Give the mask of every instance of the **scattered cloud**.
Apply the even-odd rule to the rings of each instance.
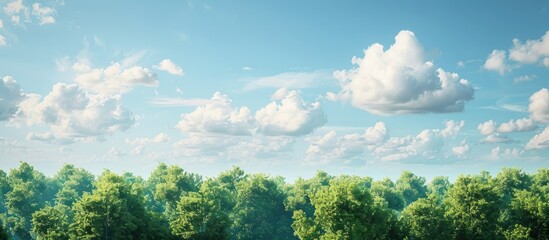
[[[6,46],[7,44],[6,38],[2,35],[0,35],[0,46]]]
[[[527,150],[546,149],[549,148],[549,127],[546,127],[542,132],[536,135],[531,139],[528,142],[525,147],[526,151]]]
[[[176,127],[185,132],[208,133],[234,135],[251,135],[253,128],[253,117],[249,108],[246,107],[236,108],[232,106],[232,100],[229,99],[227,95],[216,92],[211,99],[211,101],[205,105],[198,107],[195,111],[181,115],[181,119]]]
[[[547,88],[543,88],[537,92],[532,95],[531,94],[528,110],[532,119],[539,122],[545,123],[549,123],[549,91]]]
[[[462,141],[460,144],[454,147],[452,147],[452,150],[453,154],[459,157],[464,157],[470,152],[470,148],[469,144],[466,143],[466,141]]]
[[[398,161],[408,159],[416,159],[420,158],[426,160],[437,158],[445,158],[443,151],[446,142],[458,136],[464,125],[464,121],[446,121],[444,129],[425,129],[415,136],[408,135],[401,137],[389,137],[387,128],[383,122],[377,122],[374,127],[367,128],[363,134],[355,133],[349,133],[339,137],[335,131],[331,131],[323,135],[309,138],[310,144],[307,150],[306,162],[314,164],[324,164],[334,160],[343,160],[347,163],[354,160],[377,159],[384,161]],[[453,151],[461,151],[464,155],[467,151],[464,143]]]
[[[499,126],[498,131],[498,132],[502,133],[521,132],[527,132],[532,131],[537,129],[539,127],[535,124],[534,120],[527,118],[521,118],[523,119],[512,120],[512,119],[505,123],[503,123]]]
[[[278,136],[282,135],[291,136],[305,135],[310,133],[315,129],[326,123],[326,117],[319,102],[306,103],[296,91],[285,91],[286,96],[281,97],[280,101],[273,101],[266,106],[258,110],[254,115],[248,107],[243,107],[237,108],[232,105],[232,100],[226,95],[216,92],[208,103],[198,107],[191,113],[182,114],[177,127],[184,132],[193,133],[237,135],[250,135],[258,133],[269,136]]]
[[[389,139],[383,144],[373,150],[374,154],[380,159],[384,161],[396,161],[419,157],[424,160],[427,160],[436,158],[440,158],[446,139],[456,137],[460,132],[464,125],[464,121],[457,122],[453,121],[445,121],[445,129],[426,129],[415,136],[393,137]]]
[[[483,123],[479,124],[477,128],[482,135],[489,135],[494,134],[497,128],[497,123],[492,120],[490,120]]]
[[[518,39],[513,39],[513,48],[509,49],[508,58],[506,55],[506,51],[502,50],[493,50],[487,59],[484,65],[485,69],[499,72],[502,75],[512,70],[512,68],[518,68],[522,65],[527,64],[536,64],[549,67],[549,31],[547,31],[540,39],[530,40],[523,42]],[[514,80],[515,82],[532,80],[528,77],[523,78],[519,77]],[[507,62],[511,62],[515,63],[512,67]]]
[[[257,131],[265,135],[287,135],[292,136],[309,134],[315,129],[325,124],[327,120],[326,116],[323,111],[319,102],[315,102],[310,104],[305,103],[297,91],[290,91],[280,100],[280,104],[274,101],[257,111],[255,115],[255,119],[258,127]]]
[[[347,160],[345,161],[359,160],[365,157],[365,152],[377,145],[382,144],[385,139],[387,138],[388,132],[383,122],[378,122],[372,127],[367,128],[364,133],[360,134],[356,133],[347,134],[338,137],[335,131],[331,131],[321,136],[314,137],[310,139],[310,144],[307,149],[306,154],[305,161],[309,163],[318,164],[322,164],[337,160]]]
[[[525,75],[519,76],[514,78],[513,81],[514,83],[518,83],[531,81],[537,78],[537,75],[533,74],[529,74],[531,75]]]
[[[244,90],[248,91],[263,88],[280,88],[299,89],[317,87],[321,85],[331,79],[333,79],[329,71],[323,70],[315,70],[317,71],[305,72],[288,72],[275,75],[271,76],[261,77],[247,82],[244,87]]]
[[[16,80],[10,76],[6,76],[1,79],[0,84],[0,121],[4,121],[8,120],[14,116],[17,112],[19,108],[19,105],[26,97]]]
[[[69,143],[79,141],[92,141],[103,140],[105,135],[111,135],[117,132],[124,131],[128,129],[135,124],[136,118],[129,110],[121,106],[119,97],[104,96],[87,92],[75,84],[58,83],[53,86],[52,91],[39,102],[22,107],[20,111],[26,116],[28,125],[32,125],[38,123],[48,124],[50,127],[49,132],[43,133],[31,133],[28,138],[30,139],[50,142]]]
[[[480,140],[481,143],[491,144],[496,143],[510,143],[515,142],[514,140],[510,138],[506,135],[501,134],[496,132],[496,133],[491,134]]]
[[[28,8],[24,5],[22,0],[15,0],[5,5],[3,9],[5,14],[11,18],[12,23],[18,25],[20,24],[21,16],[25,17],[25,21],[30,21],[29,16],[29,12]]]
[[[243,68],[242,66],[242,70],[246,71],[250,71],[255,70],[253,68],[248,66],[244,66]]]
[[[425,53],[412,31],[401,31],[395,38],[395,43],[385,51],[383,45],[377,43],[372,45],[364,52],[364,58],[353,57],[352,63],[358,67],[348,70],[337,71],[333,74],[339,82],[341,90],[338,94],[328,93],[328,99],[346,101],[350,101],[353,106],[378,115],[387,115],[394,114],[458,112],[462,111],[466,102],[472,99],[474,94],[474,89],[469,81],[460,78],[458,74],[447,72],[440,68],[436,68],[433,62],[425,61]]]
[[[509,59],[523,64],[533,64],[538,63],[542,64],[546,67],[549,67],[549,64],[544,64],[548,61],[545,60],[549,57],[549,30],[539,39],[533,40],[528,40],[524,43],[517,39],[513,39],[513,43],[514,47],[509,50]]]
[[[75,82],[84,89],[91,92],[104,95],[112,95],[125,93],[137,86],[144,86],[153,87],[158,86],[159,83],[156,74],[152,72],[148,69],[140,66],[126,67],[118,62],[116,62],[105,68],[92,68],[87,64],[82,62],[73,63],[73,69],[77,72],[77,76],[75,78]]]
[[[516,148],[501,148],[499,145],[491,150],[491,158],[496,160],[503,159],[507,159],[516,158],[520,156],[520,155],[524,152]]]
[[[156,69],[167,72],[173,75],[182,76],[184,75],[184,72],[182,68],[178,66],[169,59],[163,59],[159,64],[154,66]]]
[[[39,25],[51,24],[55,23],[55,19],[52,15],[56,14],[56,10],[50,7],[44,7],[40,6],[40,3],[33,3],[32,6],[32,15],[34,15],[39,21]]]
[[[511,70],[510,66],[507,65],[506,60],[506,52],[502,50],[493,50],[491,54],[488,57],[484,65],[484,68],[488,70],[497,71],[500,75],[504,75],[506,72],[510,72]]]

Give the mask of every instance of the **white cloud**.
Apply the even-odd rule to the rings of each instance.
[[[54,9],[50,7],[41,7],[39,3],[35,3],[33,4],[32,5],[32,15],[36,16],[36,17],[39,21],[39,25],[51,24],[55,23],[55,19],[52,15],[56,13],[55,9]]]
[[[255,113],[255,117],[248,107],[237,108],[232,105],[232,101],[227,96],[217,92],[212,97],[205,105],[197,107],[194,111],[190,113],[182,114],[177,127],[184,132],[191,133],[238,135],[251,135],[257,133],[270,136],[285,135],[289,136],[304,135],[323,125],[326,121],[326,117],[318,102],[310,103],[306,103],[296,91],[288,91],[280,102],[274,101],[259,110]]]
[[[509,143],[514,142],[514,140],[509,138],[509,137],[496,132],[496,133],[491,134],[484,138],[480,140],[481,143],[485,143],[489,144],[494,143]]]
[[[176,127],[185,132],[206,133],[237,135],[248,135],[252,134],[254,120],[250,111],[247,107],[236,108],[232,106],[232,101],[225,95],[215,92],[209,103],[203,106],[199,106],[195,111],[186,114],[182,114],[179,122]]]
[[[0,28],[1,30],[4,26],[3,22],[0,18]]]
[[[470,146],[464,141],[460,143],[460,145],[453,147],[452,146],[452,151],[456,156],[463,157],[468,154],[470,150]]]
[[[393,137],[388,140],[380,146],[375,148],[373,152],[380,159],[386,161],[395,161],[402,160],[414,157],[419,157],[423,160],[433,159],[439,157],[444,148],[446,139],[454,137],[458,135],[464,125],[464,121],[457,122],[451,121],[445,121],[445,129],[428,129],[424,130],[415,136]]]
[[[310,88],[319,86],[328,80],[333,78],[332,77],[329,72],[324,70],[316,70],[318,71],[306,72],[288,72],[279,74],[272,76],[261,77],[250,81],[244,86],[244,90],[251,90],[263,88],[282,88],[297,89]]]
[[[497,123],[492,120],[490,120],[483,123],[479,124],[477,128],[482,135],[489,135],[494,134],[497,128]]]
[[[136,86],[144,86],[153,87],[158,86],[158,81],[155,73],[152,72],[147,68],[139,66],[135,66],[127,68],[120,63],[116,62],[105,68],[97,68],[93,69],[85,63],[78,62],[73,65],[73,69],[78,72],[75,78],[75,82],[79,84],[85,90],[104,95],[112,95],[126,93]]]
[[[526,150],[545,149],[549,148],[549,127],[546,127],[542,132],[534,136],[533,138],[529,140],[525,147]]]
[[[16,80],[10,76],[6,76],[1,79],[0,84],[0,121],[8,120],[13,117],[17,112],[19,108],[19,105],[26,97]]]
[[[6,38],[4,36],[0,35],[0,46],[6,46],[7,44]]]
[[[501,75],[503,75],[511,70],[509,66],[507,65],[505,60],[506,58],[506,52],[502,50],[493,50],[491,54],[488,57],[484,65],[484,68],[488,70],[496,71]]]
[[[529,105],[528,110],[532,119],[543,123],[549,123],[549,91],[547,88],[543,88],[531,96]]]
[[[524,75],[516,77],[513,79],[514,83],[518,83],[531,81],[537,78],[537,76],[533,74],[529,75]]]
[[[515,158],[519,157],[522,153],[523,152],[516,148],[501,148],[499,145],[491,150],[491,158],[497,160],[504,159]]]
[[[50,128],[49,132],[43,133],[34,133],[29,135],[29,139],[49,141],[55,140],[55,142],[68,143],[78,141],[88,141],[103,140],[104,136],[109,135],[126,130],[135,124],[136,118],[130,111],[120,105],[120,99],[116,97],[108,97],[86,92],[75,84],[58,83],[53,86],[52,91],[39,102],[34,104],[22,105],[21,110],[27,118],[28,124],[43,123],[48,124]]]
[[[242,70],[246,71],[250,71],[254,69],[253,68],[248,66],[244,66],[243,68],[242,66]]]
[[[329,100],[336,98],[343,101],[351,101],[353,106],[380,115],[437,112],[458,112],[463,110],[465,103],[473,98],[474,89],[468,80],[460,78],[458,74],[446,72],[442,68],[437,69],[433,63],[425,60],[425,54],[413,32],[409,31],[401,31],[395,38],[395,42],[386,52],[381,44],[374,44],[364,51],[364,59],[354,57],[352,63],[359,66],[350,70],[336,71],[334,75],[342,89],[338,95],[328,93]]]
[[[24,5],[22,0],[15,0],[9,3],[3,8],[6,15],[10,16],[11,18],[12,23],[16,24],[20,24],[20,14],[24,15],[26,20],[28,21],[29,19],[29,12],[28,8]]]
[[[183,76],[184,74],[184,72],[182,68],[178,66],[169,59],[163,59],[158,65],[154,66],[157,69],[163,71],[165,71],[173,75]]]
[[[517,39],[513,39],[513,43],[514,47],[509,50],[509,59],[517,62],[525,64],[544,63],[549,55],[549,30],[539,39],[533,40],[528,40],[524,43]],[[546,67],[549,65],[545,65]]]
[[[520,132],[525,132],[532,131],[538,128],[539,127],[535,124],[534,120],[527,118],[523,118],[521,119],[513,120],[509,120],[509,122],[503,123],[499,126],[498,131],[499,132],[503,133]]]
[[[300,95],[295,91],[289,91],[280,102],[280,104],[274,101],[257,111],[255,115],[255,119],[258,127],[258,132],[267,135],[288,135],[292,136],[299,135],[305,135],[310,133],[315,129],[325,124],[326,122],[326,117],[318,101],[310,104],[304,102]]]
[[[156,137],[150,138],[146,138],[148,137],[129,139],[131,138],[126,138],[125,141],[127,144],[136,145],[143,145],[157,143],[166,143],[170,141],[171,140],[167,134],[163,133],[160,133],[155,136]]]
[[[307,149],[305,161],[309,163],[318,164],[327,163],[334,160],[344,160],[349,161],[366,157],[364,153],[368,150],[366,149],[371,149],[375,146],[383,143],[387,137],[387,130],[383,122],[378,122],[372,127],[367,128],[363,134],[354,133],[348,134],[338,137],[335,131],[330,131],[324,135],[312,138],[310,144]]]

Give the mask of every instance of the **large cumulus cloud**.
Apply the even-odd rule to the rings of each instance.
[[[463,111],[465,103],[473,98],[474,89],[469,81],[461,78],[455,73],[446,72],[441,68],[436,68],[433,62],[425,60],[425,53],[412,31],[401,31],[395,38],[395,43],[385,51],[383,45],[377,43],[372,45],[364,51],[364,58],[353,57],[353,63],[358,66],[349,70],[336,71],[334,74],[341,87],[341,91],[337,94],[328,92],[328,98],[334,100],[350,101],[353,106],[378,115],[388,115],[392,114],[457,112]]]

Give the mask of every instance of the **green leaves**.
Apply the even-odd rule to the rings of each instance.
[[[447,177],[434,177],[427,186],[424,178],[405,171],[395,182],[388,178],[376,181],[368,177],[348,176],[333,177],[321,171],[309,179],[298,179],[292,184],[285,183],[284,179],[260,174],[248,175],[238,166],[221,173],[216,177],[203,180],[201,176],[184,171],[181,167],[160,164],[147,180],[129,173],[116,174],[106,170],[96,181],[93,174],[68,164],[50,179],[23,162],[20,167],[12,170],[7,174],[0,170],[0,240],[10,237],[14,239],[296,239],[445,239],[549,239],[549,169],[541,169],[533,175],[516,169],[504,169],[493,178],[487,171],[476,175],[460,176],[452,185]]]

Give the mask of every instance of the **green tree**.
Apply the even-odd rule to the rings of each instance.
[[[8,234],[6,230],[4,229],[2,220],[0,218],[0,240],[8,240]]]
[[[428,185],[427,188],[427,195],[430,196],[434,196],[436,199],[438,203],[442,203],[442,201],[444,198],[448,190],[451,186],[451,184],[448,179],[448,177],[442,176],[436,176],[438,177],[434,177]]]
[[[19,168],[13,169],[9,172],[8,182],[11,188],[11,189],[5,196],[5,204],[8,212],[6,221],[10,231],[14,236],[20,239],[32,239],[30,234],[31,226],[32,213],[42,208],[49,199],[49,195],[48,184],[45,176],[26,163],[22,162]]]
[[[235,239],[293,239],[293,234],[291,227],[291,216],[289,212],[285,211],[284,202],[286,198],[283,192],[279,189],[279,185],[272,179],[264,175],[259,174],[251,176],[247,181],[242,181],[237,185],[238,195],[235,207],[233,211],[233,230]]]
[[[64,165],[58,172],[54,178],[59,185],[60,190],[56,193],[56,202],[70,207],[75,202],[79,200],[85,192],[91,192],[93,188],[94,179],[95,179],[94,175],[87,171],[83,169],[76,168],[72,165]]]
[[[165,215],[170,218],[176,208],[178,202],[183,195],[189,192],[197,192],[201,183],[201,176],[192,173],[188,173],[178,166],[170,166],[165,169],[165,174],[155,181],[157,181],[155,188],[154,199],[162,204],[165,211]],[[164,167],[159,165],[159,173],[164,173]]]
[[[55,206],[47,206],[37,211],[32,214],[32,231],[38,239],[51,240],[60,240],[69,239],[69,235],[68,231],[72,212],[69,207],[60,204]]]
[[[95,184],[95,188],[91,194],[85,193],[83,197],[73,205],[74,217],[74,221],[71,225],[71,238],[84,239],[166,239],[166,233],[151,231],[151,229],[162,229],[152,226],[151,218],[145,210],[143,202],[142,192],[137,192],[132,189],[131,184],[122,177],[106,170]]]
[[[404,171],[396,182],[396,189],[402,196],[404,200],[406,206],[412,203],[420,198],[425,198],[427,195],[427,188],[425,184],[426,182],[425,178],[421,177],[415,175],[409,171]]]
[[[177,211],[174,218],[170,223],[171,230],[173,235],[178,236],[184,239],[229,239],[230,220],[227,212],[223,211],[219,202],[211,198],[216,196],[204,193],[208,189],[202,188],[200,192],[191,192],[184,196],[182,196],[177,206]]]
[[[501,207],[500,198],[494,189],[490,181],[489,175],[484,174],[476,176],[460,176],[449,190],[445,199],[445,203],[447,207],[447,216],[453,219],[453,223],[455,234],[455,238],[460,239],[494,239],[498,238],[498,230],[497,221],[500,214]]]
[[[338,178],[331,181],[329,185],[321,188],[313,197],[312,201],[314,208],[314,218],[307,217],[302,210],[295,211],[293,216],[294,220],[293,227],[296,235],[301,239],[383,239],[388,238],[391,231],[390,211],[382,205],[387,203],[379,197],[380,201],[376,202],[365,185],[355,179],[349,178]]]
[[[404,209],[401,215],[402,222],[406,232],[407,232],[412,239],[430,239],[434,240],[441,239],[446,239],[453,234],[452,233],[451,221],[445,215],[445,210],[438,202],[435,195],[432,195],[432,197],[419,199],[408,206]]]
[[[286,204],[286,209],[291,212],[298,210],[302,210],[306,216],[312,216],[314,212],[314,208],[311,202],[311,198],[324,186],[329,185],[330,181],[333,177],[322,171],[318,171],[314,177],[306,180],[299,177],[289,189]],[[371,178],[367,178],[363,181],[367,182],[368,188],[371,184]]]
[[[379,197],[387,202],[388,208],[395,210],[400,211],[404,208],[405,202],[400,192],[396,190],[395,184],[388,178],[384,178],[383,180],[377,181],[374,182],[371,187],[371,191],[372,195]]]

